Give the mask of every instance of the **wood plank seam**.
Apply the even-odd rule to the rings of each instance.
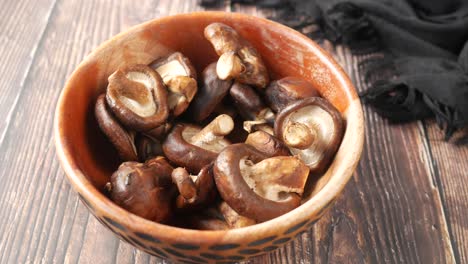
[[[27,82],[29,77],[32,66],[37,58],[37,51],[42,47],[46,31],[49,28],[51,19],[50,19],[56,8],[58,0],[55,0],[50,10],[46,15],[47,19],[46,25],[42,31],[39,39],[37,43],[33,48],[31,54],[32,54],[32,58],[29,63],[25,72],[23,78],[20,83],[20,90],[18,94],[14,100],[12,106],[7,114],[5,119],[6,125],[0,136],[0,147],[2,146],[6,135],[10,127],[11,123],[11,119],[17,109],[18,102],[20,98],[23,93],[24,87],[26,87]]]
[[[9,242],[14,243],[20,225],[13,225],[9,229],[2,232],[4,234],[8,234],[3,238],[5,239],[1,245],[0,243],[0,251],[4,251],[5,254],[4,248],[8,247]],[[35,171],[42,170],[45,164],[47,155],[49,151],[51,144],[49,144],[49,148],[46,149],[45,154],[42,159],[41,159],[36,163],[38,164]],[[29,219],[29,215],[30,215],[32,211],[33,203],[29,204],[30,205],[25,205],[22,209],[23,213],[26,210],[27,216],[25,219]],[[36,195],[36,192],[28,195],[28,199],[24,200],[26,204],[30,199]],[[37,176],[32,183],[37,186],[41,178]],[[15,214],[10,214],[13,218],[11,221],[15,222],[16,218],[20,212],[16,212]],[[3,255],[0,259],[0,263],[3,263],[3,257],[7,255]],[[31,173],[31,175],[38,175],[35,173]],[[6,223],[10,222],[10,217]],[[21,240],[22,241],[24,237],[22,235]],[[52,139],[50,139],[50,143],[52,143]],[[12,253],[18,253],[17,251]],[[27,206],[28,210],[25,209]],[[28,167],[27,171],[30,169]],[[8,259],[10,256],[8,254]],[[13,252],[9,252],[10,254]]]
[[[452,239],[448,238],[444,244],[446,245],[445,250],[449,250],[449,254],[454,258],[455,258],[453,250]],[[440,232],[445,231],[444,226],[447,226],[447,219],[444,214],[445,208],[440,208],[442,220],[441,223],[442,226]],[[433,193],[433,195],[439,205],[445,207],[443,204],[444,197],[441,197],[441,193],[440,192],[437,194]],[[434,164],[426,162],[425,163],[428,169],[429,174],[432,176],[434,172],[434,168],[435,164]],[[441,188],[440,184],[435,184],[437,181],[434,182],[431,178],[431,185],[435,187],[433,188],[438,190]],[[421,135],[421,139],[424,145],[428,145],[429,141],[427,137]],[[353,82],[357,84],[357,88],[359,88],[361,83],[365,86],[367,86],[365,82]],[[430,156],[426,153],[424,160],[430,159],[433,160],[431,154]],[[376,118],[375,112],[372,116]],[[389,146],[385,146],[385,148],[389,149]],[[452,259],[451,259],[453,263],[456,260]],[[392,163],[395,163],[395,160],[393,160]],[[374,111],[370,111],[371,114]],[[385,131],[386,134],[389,131]],[[387,138],[390,135],[386,135]],[[365,141],[368,143],[369,145],[369,141]],[[419,262],[419,257],[417,257],[417,258]],[[358,57],[358,62],[359,60],[359,55]],[[395,258],[394,261],[396,261]],[[360,90],[362,89],[357,89]],[[366,106],[365,109],[367,108]]]
[[[454,237],[453,231],[450,220],[450,213],[447,206],[446,201],[445,194],[444,190],[442,186],[441,175],[437,164],[434,157],[429,138],[427,128],[427,124],[423,121],[418,121],[420,130],[420,132],[425,140],[424,143],[424,148],[429,158],[432,170],[430,170],[431,174],[431,181],[433,185],[437,190],[439,194],[438,197],[440,201],[442,208],[442,214],[445,219],[445,229],[448,234],[450,248],[452,255],[454,258],[455,263],[460,263],[460,253]]]
[[[42,48],[47,30],[49,28],[52,15],[55,11],[57,4],[58,0],[55,0],[46,16],[47,20],[46,24],[43,29],[40,35],[39,39],[37,43],[33,48],[32,53],[32,58],[27,66],[24,76],[20,83],[20,91],[14,100],[13,104],[5,119],[7,123],[4,130],[0,136],[0,148],[2,147],[6,136],[9,130],[12,123],[11,120],[12,116],[17,113],[17,106],[25,88],[30,80],[29,79],[32,67],[37,59],[37,52]],[[4,257],[3,252],[1,260]]]

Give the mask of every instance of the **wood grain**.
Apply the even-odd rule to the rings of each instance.
[[[144,253],[121,241],[90,215],[68,184],[55,156],[52,129],[54,108],[59,94],[67,78],[84,56],[106,39],[129,27],[153,18],[181,12],[200,10],[196,0],[181,0],[139,1],[119,0],[87,1],[45,0],[35,1],[5,1],[0,12],[0,53],[4,62],[0,68],[0,107],[7,119],[0,127],[0,263],[169,263]],[[366,146],[358,170],[335,205],[311,230],[273,253],[253,259],[249,263],[468,263],[468,223],[465,217],[468,207],[468,186],[464,183],[468,169],[468,148],[464,146],[457,147],[442,141],[442,136],[432,122],[392,125],[375,114],[372,109],[365,107],[366,127]],[[327,46],[361,91],[366,88],[355,65],[363,58],[352,56],[346,48]],[[251,6],[232,5],[227,1],[218,9],[267,16],[273,15],[272,10],[259,10]]]
[[[457,132],[449,142],[443,140],[444,136],[443,132],[436,124],[434,120],[429,120],[424,123],[423,129],[430,144],[428,147],[428,152],[431,157],[432,164],[434,169],[433,176],[434,180],[441,188],[441,196],[446,218],[449,226],[450,236],[453,242],[454,248],[454,253],[459,263],[468,263],[468,221],[467,217],[468,211],[468,189],[467,185],[468,173],[468,129]],[[455,145],[458,141],[460,145]]]
[[[31,68],[36,52],[40,49],[45,30],[48,24],[50,16],[54,7],[56,0],[26,0],[24,1],[3,1],[0,11],[0,53],[2,56],[2,62],[0,66],[0,73],[2,73],[0,80],[0,84],[2,95],[0,98],[0,110],[3,115],[2,121],[0,121],[0,146],[4,140],[6,130],[12,123],[12,116],[18,105],[18,101],[21,94],[25,87],[26,78]]]

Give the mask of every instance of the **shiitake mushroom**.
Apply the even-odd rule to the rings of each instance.
[[[204,69],[197,88],[195,69],[187,58],[178,52],[152,62],[150,66],[142,65],[128,66],[118,70],[110,77],[106,97],[101,96],[96,106],[96,114],[102,129],[115,145],[124,160],[136,160],[137,156],[143,163],[129,161],[122,163],[112,176],[108,186],[110,197],[114,202],[130,212],[155,222],[168,223],[174,212],[182,213],[187,216],[188,223],[183,224],[178,220],[172,224],[203,229],[225,229],[242,227],[271,219],[298,207],[309,172],[323,172],[336,151],[343,135],[344,123],[338,111],[320,95],[310,83],[303,79],[295,77],[288,77],[269,83],[268,73],[257,51],[231,28],[221,23],[214,23],[205,28],[205,36],[211,43],[220,57],[217,63],[213,63]],[[203,128],[185,123],[176,124],[174,119],[188,109],[186,116],[198,123],[205,121],[220,109],[227,109],[226,100],[233,101],[238,114],[245,119],[244,128],[250,133],[245,144],[234,144],[224,139],[233,129],[232,116],[222,115]],[[218,192],[223,200],[215,210],[222,216],[215,216],[207,213]],[[102,116],[115,117],[112,124],[120,124],[115,133],[101,121]],[[182,167],[174,169],[168,162]],[[161,156],[152,157],[164,153],[170,161]],[[332,133],[329,138],[323,133]],[[193,213],[201,209],[204,213]],[[138,133],[137,141],[133,136]]]
[[[118,205],[132,213],[144,218],[157,222],[164,223],[168,221],[172,215],[172,202],[176,194],[175,187],[172,182],[171,175],[173,168],[164,157],[159,156],[142,163],[135,162],[131,161],[122,163],[117,170],[112,174],[110,182],[106,185],[108,189],[111,199]]]

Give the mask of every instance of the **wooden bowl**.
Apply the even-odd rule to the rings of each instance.
[[[216,261],[238,261],[274,250],[310,228],[339,195],[355,170],[363,149],[363,116],[360,102],[352,83],[337,63],[314,42],[294,30],[269,20],[236,13],[214,12],[200,12],[166,17],[141,24],[121,33],[104,43],[87,56],[70,77],[59,99],[55,116],[55,140],[58,156],[69,180],[83,202],[97,219],[121,238],[138,248],[153,255],[174,260],[201,263]],[[179,51],[189,57],[199,72],[210,63],[218,59],[210,44],[203,36],[204,27],[213,22],[220,22],[230,25],[255,46],[262,56],[273,79],[289,76],[298,76],[308,79],[342,114],[346,121],[346,129],[342,143],[329,169],[311,187],[301,206],[290,212],[272,220],[249,227],[225,231],[202,231],[178,228],[149,221],[132,214],[113,203],[101,191],[118,165],[116,153],[100,131],[94,117],[93,109],[97,96],[105,91],[108,76],[118,68],[127,64],[141,63],[146,64],[173,51]]]

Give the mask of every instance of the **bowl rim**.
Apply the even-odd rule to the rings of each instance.
[[[360,159],[364,143],[364,125],[362,109],[354,87],[347,75],[334,59],[317,44],[306,36],[288,27],[268,19],[240,13],[234,13],[219,11],[200,11],[198,12],[182,13],[149,20],[123,31],[102,43],[83,59],[70,76],[61,92],[56,108],[54,120],[54,136],[57,155],[70,183],[76,191],[97,208],[114,216],[113,220],[137,230],[144,230],[148,233],[157,233],[157,237],[163,237],[169,240],[189,241],[198,244],[206,240],[210,241],[222,237],[226,237],[228,242],[230,237],[250,237],[259,231],[264,232],[279,225],[285,225],[292,226],[307,219],[312,215],[327,207],[335,200],[351,177]],[[344,114],[353,108],[352,114],[353,120],[358,122],[353,127],[356,131],[357,138],[354,142],[353,154],[349,154],[346,160],[348,164],[347,169],[340,175],[333,174],[323,188],[297,208],[272,220],[246,227],[226,230],[202,230],[188,229],[157,223],[140,217],[129,212],[115,204],[95,187],[91,183],[84,175],[70,149],[65,135],[60,127],[66,118],[63,114],[67,95],[72,88],[75,75],[90,61],[93,56],[112,42],[131,32],[141,29],[152,23],[163,23],[168,20],[182,18],[189,16],[194,18],[210,16],[221,19],[227,16],[234,20],[241,19],[253,19],[266,26],[284,31],[287,35],[298,39],[321,60],[338,79],[349,98],[349,104]],[[348,123],[345,131],[345,135],[350,127]]]

